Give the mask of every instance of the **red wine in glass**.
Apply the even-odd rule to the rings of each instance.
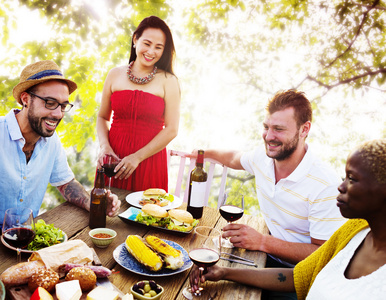
[[[31,229],[22,227],[18,227],[16,228],[12,228],[5,231],[3,237],[4,239],[7,243],[15,248],[20,248],[22,249],[27,247],[29,243],[33,241],[35,236],[35,232]]]
[[[4,241],[10,245],[16,248],[17,252],[17,261],[20,262],[21,260],[21,249],[27,247],[29,243],[33,240],[35,236],[34,228],[33,211],[29,208],[10,208],[5,211],[5,213],[2,231]]]
[[[115,167],[118,165],[118,161],[117,163],[104,164],[103,166],[104,170],[106,176],[112,178],[110,177],[116,176],[114,175],[118,172],[114,172]]]
[[[244,211],[244,196],[242,195],[237,195],[230,197],[228,197],[228,193],[224,193],[224,199],[222,204],[220,207],[219,211],[221,215],[228,223],[229,224],[240,219],[243,215]],[[229,238],[223,238],[221,239],[222,245],[222,247],[227,248],[233,248],[233,244],[230,242]]]
[[[221,248],[221,232],[217,229],[211,227],[203,226],[197,226],[194,230],[193,234],[189,243],[189,257],[199,268],[200,273],[199,277],[200,279],[206,268],[214,265],[218,262],[220,258]],[[193,299],[197,297],[201,297],[208,300],[209,294],[208,296],[209,291],[201,286],[195,292],[189,287],[184,288],[183,292],[183,296],[187,299]]]
[[[110,191],[111,187],[111,177],[116,176],[114,175],[118,172],[114,172],[114,170],[118,164],[119,164],[120,160],[119,158],[110,154],[105,154],[103,158],[103,163],[102,167],[104,168],[104,172],[107,177],[109,177],[109,181],[108,188]]]
[[[210,267],[216,264],[219,260],[220,256],[218,252],[207,248],[198,248],[189,252],[189,256],[192,261],[199,267],[205,268]]]
[[[220,213],[223,218],[229,222],[233,222],[239,220],[243,215],[244,211],[242,208],[232,205],[224,205],[220,207]]]

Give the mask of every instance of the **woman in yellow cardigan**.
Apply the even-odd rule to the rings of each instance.
[[[296,265],[294,269],[259,269],[227,268],[216,266],[207,269],[207,273],[201,276],[201,282],[224,280],[229,280],[269,290],[292,292],[296,291],[299,300],[322,299],[385,299],[386,291],[386,285],[383,281],[386,277],[386,138],[367,142],[361,145],[349,155],[346,165],[346,178],[338,189],[340,193],[337,199],[337,204],[343,216],[350,219],[327,241],[310,256]],[[198,269],[195,265],[189,279],[193,290],[198,290]]]

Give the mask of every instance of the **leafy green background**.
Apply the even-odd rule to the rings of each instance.
[[[386,6],[384,1],[357,1],[333,0],[305,1],[275,0],[271,1],[205,0],[155,0],[151,1],[85,0],[31,0],[3,0],[0,4],[1,47],[0,52],[0,115],[5,115],[10,109],[18,106],[12,95],[12,88],[17,84],[19,74],[24,66],[37,60],[52,59],[61,67],[67,76],[77,82],[79,88],[70,99],[76,104],[57,130],[68,155],[68,160],[78,180],[88,188],[92,186],[98,148],[95,125],[104,78],[112,67],[128,63],[132,32],[144,17],[156,15],[164,19],[172,30],[177,50],[176,73],[181,84],[182,94],[180,132],[169,148],[189,152],[195,148],[216,147],[214,139],[215,134],[228,147],[248,149],[261,144],[258,130],[264,117],[264,104],[277,90],[295,88],[305,91],[312,102],[316,120],[309,138],[310,144],[314,144],[321,157],[331,163],[341,175],[348,152],[358,143],[367,139],[385,137],[385,84],[386,74],[385,35],[385,14]],[[246,210],[251,213],[258,213],[258,203],[255,197],[253,177],[242,171],[229,171],[227,186],[231,193],[243,192],[246,196]],[[48,187],[44,209],[56,204],[60,196],[54,188]],[[29,27],[34,28],[38,22],[45,30],[27,38],[24,33]],[[229,128],[216,127],[216,120],[226,119]],[[216,205],[217,179],[209,203]],[[211,119],[214,123],[209,129],[206,124]],[[241,116],[236,111],[244,111]],[[171,170],[171,178],[176,173]]]

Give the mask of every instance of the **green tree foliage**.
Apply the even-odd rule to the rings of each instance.
[[[322,91],[326,92],[338,86],[346,85],[348,89],[362,89],[366,87],[380,88],[386,78],[386,64],[384,43],[386,38],[385,17],[386,4],[381,0],[366,1],[344,1],[340,0],[298,1],[287,0],[265,1],[219,1],[205,1],[197,6],[188,13],[189,36],[200,43],[218,51],[226,57],[229,64],[240,76],[240,81],[257,89],[265,91],[273,85],[266,82],[264,72],[260,73],[250,67],[251,63],[271,68],[274,67],[280,51],[301,51],[303,57],[302,62],[294,71],[299,74],[303,74],[303,78],[292,81],[293,87],[302,87],[307,82],[322,87]],[[236,11],[238,15],[237,22],[229,22]],[[230,30],[237,25],[239,30]]]
[[[18,105],[12,95],[12,89],[17,83],[21,69],[28,64],[38,60],[51,59],[61,66],[65,74],[76,82],[79,88],[71,97],[75,106],[58,128],[58,133],[69,154],[69,162],[77,177],[86,186],[91,187],[95,168],[96,144],[96,119],[104,80],[110,68],[128,62],[132,32],[142,19],[150,15],[157,15],[169,24],[177,43],[177,59],[182,71],[178,74],[182,87],[181,125],[186,127],[189,134],[193,132],[197,106],[194,100],[196,94],[201,88],[198,78],[212,67],[193,58],[200,55],[214,62],[221,62],[233,75],[227,88],[240,90],[240,94],[235,96],[234,105],[243,105],[260,95],[255,105],[256,117],[240,134],[259,140],[255,128],[262,120],[266,99],[279,89],[294,88],[313,91],[313,106],[316,113],[322,108],[325,93],[337,89],[348,96],[355,91],[367,91],[372,88],[384,91],[384,82],[386,77],[385,28],[385,2],[380,0],[326,0],[304,1],[282,0],[139,0],[111,0],[107,1],[69,0],[2,0],[0,4],[1,51],[0,64],[0,115],[4,115],[12,108]],[[37,12],[51,34],[16,45],[13,38],[14,33],[23,31],[28,24],[33,24]],[[246,174],[236,172],[230,174],[228,186],[235,190],[243,190],[247,194],[253,194],[254,184]],[[19,10],[28,10],[32,16],[25,21],[17,19]],[[351,133],[342,144],[354,139],[359,140],[363,137]],[[350,115],[339,115],[350,127]],[[182,150],[194,149],[190,144],[184,144]],[[103,15],[96,6],[104,3]],[[297,62],[287,67],[289,61]]]

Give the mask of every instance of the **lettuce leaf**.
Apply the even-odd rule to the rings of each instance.
[[[61,243],[64,239],[64,235],[63,231],[57,228],[52,224],[46,224],[44,220],[41,219],[34,223],[35,236],[34,240],[28,245],[27,249],[32,251],[36,251],[46,247]]]

